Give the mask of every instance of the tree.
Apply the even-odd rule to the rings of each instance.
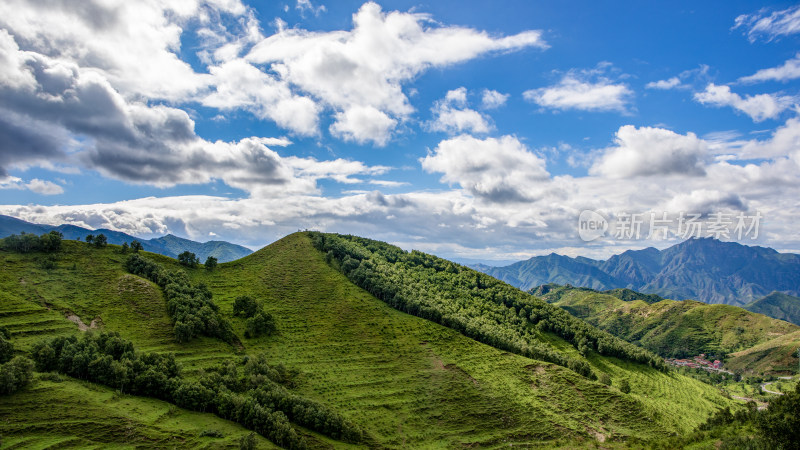
[[[94,237],[94,246],[98,248],[106,247],[107,243],[107,239],[105,235],[101,233]]]
[[[209,271],[213,271],[217,266],[218,262],[217,258],[210,256],[209,255],[204,264],[204,267]]]
[[[88,234],[85,239],[86,242],[90,244],[91,244],[94,242],[94,238],[95,238],[93,234]]]
[[[179,263],[190,268],[195,268],[199,264],[199,260],[193,252],[185,251],[178,255],[178,259]]]
[[[793,392],[788,393],[773,400],[771,400],[768,408],[757,416],[755,423],[757,428],[771,445],[770,448],[794,449],[800,449],[800,384],[798,384]]]
[[[4,363],[12,359],[14,352],[14,348],[11,342],[7,340],[7,336],[0,335],[0,363]]]
[[[630,385],[627,379],[622,379],[619,384],[619,389],[622,393],[629,394],[631,390]]]
[[[233,308],[233,312],[234,316],[241,315],[246,318],[250,318],[254,316],[258,309],[258,305],[256,301],[252,298],[248,296],[240,296],[235,299]]]
[[[143,246],[142,245],[138,240],[135,240],[131,242],[131,248],[133,252],[137,253],[142,250],[143,250]]]
[[[257,443],[256,437],[255,433],[252,432],[247,435],[242,437],[240,440],[240,450],[252,450],[256,449]]]
[[[31,380],[34,364],[30,359],[18,356],[0,366],[0,395],[5,395],[13,393],[27,386]]]
[[[120,251],[122,254],[126,254],[128,252],[129,248],[129,246],[127,242],[123,242]]]
[[[40,235],[40,248],[42,251],[50,253],[60,251],[63,237],[63,234],[57,231],[53,230],[48,233]]]

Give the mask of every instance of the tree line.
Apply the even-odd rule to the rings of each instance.
[[[0,249],[20,253],[30,253],[34,252],[53,253],[58,252],[61,248],[63,238],[63,234],[54,230],[38,236],[34,234],[22,232],[20,235],[13,234],[0,240]]]
[[[340,415],[320,404],[291,393],[282,384],[289,384],[295,373],[280,365],[270,365],[264,356],[243,359],[243,368],[230,361],[201,373],[197,380],[185,378],[173,355],[137,352],[132,343],[123,339],[116,333],[87,333],[80,339],[73,337],[59,337],[37,344],[32,351],[38,371],[56,371],[73,377],[106,385],[127,393],[158,398],[191,410],[213,413],[225,419],[234,421],[260,434],[280,446],[291,449],[306,448],[306,442],[291,425],[291,421],[335,439],[355,443],[363,441],[363,432]]]
[[[442,324],[474,339],[500,349],[567,367],[592,379],[596,378],[587,362],[566,355],[540,342],[536,335],[540,332],[551,332],[569,342],[584,355],[593,352],[645,364],[660,370],[667,370],[665,363],[657,355],[588,325],[565,311],[484,274],[440,258],[417,251],[407,252],[397,247],[381,242],[353,236],[309,232],[313,245],[326,255],[327,261],[339,269],[353,282],[396,309]]]
[[[186,342],[197,336],[202,335],[219,338],[224,341],[232,344],[238,342],[230,322],[220,315],[219,308],[213,301],[211,291],[203,284],[195,284],[190,281],[186,273],[180,270],[168,270],[161,265],[137,254],[132,254],[127,260],[125,266],[130,273],[143,277],[155,283],[162,288],[167,299],[167,309],[174,322],[173,328],[176,339],[180,342]]]

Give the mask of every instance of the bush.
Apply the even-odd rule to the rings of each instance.
[[[244,436],[240,439],[240,450],[252,450],[256,449],[256,443],[257,445],[256,437],[255,433],[249,433],[248,435]]]
[[[241,315],[246,318],[253,317],[259,308],[258,302],[252,298],[248,296],[239,296],[234,300],[233,313],[235,317]]]
[[[31,381],[33,373],[34,363],[28,358],[17,356],[0,366],[0,395],[6,395],[14,393],[27,386]]]
[[[627,379],[622,379],[619,383],[619,390],[623,393],[627,394],[630,393],[631,389],[630,385]]]
[[[602,384],[609,386],[613,383],[610,376],[606,373],[602,373],[599,377],[598,381]]]
[[[218,259],[212,256],[208,256],[204,264],[204,266],[208,271],[212,271],[217,267],[218,263]]]

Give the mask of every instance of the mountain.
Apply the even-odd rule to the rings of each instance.
[[[162,288],[125,270],[125,256],[114,245],[99,249],[78,241],[64,241],[62,251],[53,254],[54,267],[44,268],[41,254],[18,254],[0,250],[0,319],[19,355],[25,355],[39,342],[61,336],[82,336],[79,326],[117,332],[140,352],[172,353],[188,380],[216,380],[238,373],[232,380],[245,383],[244,371],[264,355],[275,372],[290,374],[292,382],[282,387],[295,399],[305,399],[334,411],[363,430],[365,438],[357,447],[386,448],[438,448],[530,446],[568,448],[592,447],[604,441],[617,449],[629,442],[655,442],[693,430],[721,407],[744,408],[714,387],[675,372],[666,372],[623,356],[604,356],[581,340],[577,349],[557,326],[579,329],[585,339],[602,337],[603,352],[629,349],[620,341],[546,303],[487,276],[441,259],[371,241],[325,234],[329,250],[320,251],[315,234],[295,233],[243,258],[220,265],[213,271],[183,268],[173,259],[144,251],[138,254],[168,270],[181,270],[213,302],[238,338],[233,345],[209,336],[178,342]],[[165,400],[130,395],[81,378],[38,372],[33,385],[0,400],[0,432],[4,444],[15,448],[42,447],[110,447],[119,446],[233,448],[250,431],[208,409],[203,415]],[[257,299],[274,320],[276,332],[269,336],[246,337],[247,320],[232,313],[240,295]],[[348,446],[336,437],[307,429],[292,416],[290,426],[312,448],[338,448]],[[556,363],[517,354],[527,346],[548,350]],[[481,342],[468,336],[473,328],[499,331],[496,342]],[[417,306],[387,302],[386,293],[397,288],[397,299],[419,293]],[[607,376],[609,381],[599,382],[557,362],[589,367],[591,373]],[[518,347],[498,348],[508,332],[521,330]],[[522,310],[513,309],[492,299],[519,300]],[[528,308],[546,326],[529,326]],[[454,306],[460,303],[465,307],[437,314],[436,305]],[[273,448],[273,444],[258,436],[258,447]],[[194,383],[194,393],[201,396],[206,386]],[[372,279],[369,291],[354,283]],[[438,299],[438,303],[422,303],[423,296]],[[628,382],[630,394],[619,390]],[[468,318],[465,329],[457,324]]]
[[[800,298],[779,292],[774,292],[762,298],[744,306],[747,310],[790,322],[795,324],[800,325]]]
[[[553,254],[533,258],[502,267],[476,266],[475,268],[526,291],[547,283],[567,284],[601,290],[624,288],[677,300],[694,299],[713,304],[719,303],[743,306],[774,291],[800,296],[800,255],[779,253],[773,249],[703,238],[688,240],[663,250],[653,248],[630,250],[602,261],[579,257],[575,258]]]
[[[124,233],[107,229],[98,229],[92,230],[72,225],[51,226],[47,225],[30,223],[10,216],[0,215],[0,238],[23,232],[37,234],[42,234],[54,230],[61,232],[66,240],[82,240],[89,234],[104,234],[109,244],[120,245],[125,242],[129,243],[134,240],[141,242],[145,251],[157,253],[174,258],[184,251],[195,253],[202,263],[209,256],[216,257],[220,263],[236,260],[253,252],[249,249],[242,246],[222,241],[210,241],[202,243],[178,237],[170,234],[162,237],[147,240],[138,238]]]
[[[653,302],[654,298],[649,295],[642,298],[633,293],[616,290],[601,292],[586,288],[559,286],[550,284],[534,289],[531,293],[612,334],[666,357],[689,357],[704,353],[715,355],[729,355],[725,366],[743,372],[794,373],[796,362],[792,355],[796,348],[800,347],[800,326],[730,305],[710,304],[688,300],[683,301],[661,300]],[[759,348],[763,351],[753,351]]]

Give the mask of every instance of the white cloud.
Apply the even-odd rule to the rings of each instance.
[[[62,187],[52,182],[38,179],[34,178],[24,186],[33,192],[43,195],[56,195],[64,193],[64,191]]]
[[[533,89],[523,92],[524,98],[543,107],[564,110],[605,111],[613,111],[626,112],[629,102],[634,93],[623,83],[618,83],[600,75],[609,64],[601,64],[598,69],[580,72],[572,70],[564,76],[558,84],[544,88]]]
[[[296,9],[300,10],[301,14],[303,14],[306,12],[310,12],[316,16],[323,12],[327,11],[325,5],[314,6],[310,0],[297,0]]]
[[[321,109],[312,99],[293,93],[288,82],[276,79],[258,69],[248,62],[239,59],[210,68],[211,74],[218,80],[214,90],[201,100],[204,105],[223,110],[245,109],[260,118],[273,120],[276,124],[301,136],[313,136],[319,133],[319,116]]]
[[[331,130],[336,136],[358,142],[372,142],[378,145],[384,145],[397,124],[408,119],[413,111],[402,86],[429,68],[447,66],[472,59],[491,52],[517,50],[528,47],[546,48],[539,31],[527,31],[507,37],[493,37],[485,32],[467,28],[436,25],[428,15],[419,13],[385,12],[375,3],[370,2],[363,5],[353,17],[354,27],[349,31],[313,32],[295,28],[282,28],[253,47],[246,57],[250,63],[267,64],[280,80],[288,82],[299,91],[316,99],[336,112]],[[355,117],[372,123],[353,123]]]
[[[681,80],[677,77],[672,77],[665,80],[661,80],[647,83],[645,87],[649,89],[654,89],[667,90],[676,88],[681,86]]]
[[[332,135],[346,141],[352,141],[362,144],[369,142],[373,142],[376,146],[384,146],[388,143],[392,132],[398,121],[377,108],[368,105],[364,106],[356,105],[335,114],[335,120],[329,129]]]
[[[759,37],[763,37],[767,41],[771,41],[780,37],[795,34],[800,32],[800,6],[796,5],[783,10],[770,12],[765,8],[753,14],[745,14],[738,16],[735,20],[735,24],[732,29],[742,28],[747,36],[750,42],[755,42]]]
[[[484,89],[482,95],[482,107],[485,109],[494,109],[504,105],[509,97],[509,94],[504,94],[494,90]]]
[[[681,135],[667,129],[646,127],[636,128],[630,124],[620,128],[616,134],[616,146],[606,149],[590,169],[590,174],[616,179],[643,176],[678,174],[694,176],[705,175],[704,163],[708,153],[708,146],[706,142],[698,138],[692,133]]]
[[[738,94],[732,92],[729,86],[723,85],[716,85],[712,83],[707,85],[705,91],[701,92],[695,93],[694,98],[700,103],[718,107],[729,106],[746,114],[755,122],[759,122],[769,119],[777,118],[783,111],[790,108],[797,103],[797,98],[789,96],[781,96],[773,94],[761,94],[743,97]]]
[[[783,82],[795,79],[800,78],[800,52],[795,57],[786,61],[783,65],[773,68],[761,69],[752,75],[740,78],[739,81],[745,83],[750,83],[768,81],[781,81]]]
[[[488,118],[479,112],[467,107],[467,90],[463,87],[454,90],[448,91],[444,99],[437,101],[434,105],[431,110],[434,115],[434,119],[429,126],[431,130],[446,132],[452,134],[457,134],[465,132],[478,133],[488,133],[491,128]]]
[[[514,136],[504,136],[498,139],[494,138],[479,139],[471,136],[463,135],[440,142],[433,152],[420,160],[422,166],[425,171],[443,173],[441,181],[445,183],[457,184],[475,196],[494,202],[525,201],[534,199],[541,194],[542,183],[548,181],[549,175],[545,168],[545,161],[531,152]]]

